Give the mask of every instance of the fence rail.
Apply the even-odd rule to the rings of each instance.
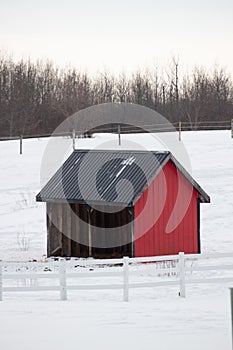
[[[181,252],[179,255],[133,258],[125,257],[121,259],[66,260],[61,258],[57,261],[51,260],[44,262],[12,262],[0,261],[0,301],[5,293],[14,292],[40,292],[53,291],[60,292],[60,300],[67,300],[69,291],[94,290],[123,290],[123,300],[128,302],[130,289],[147,288],[152,288],[177,285],[180,298],[186,296],[186,285],[193,284],[233,282],[233,253],[229,254],[185,254]],[[203,276],[199,275],[199,271],[226,271],[231,272],[230,276],[216,276],[216,272],[211,275]],[[8,281],[16,282],[21,280],[30,281],[29,285],[4,285]],[[88,284],[82,283],[78,284],[84,277],[92,282],[94,278],[94,283]],[[105,283],[99,283],[99,279],[105,277],[112,280]],[[152,281],[146,281],[143,277],[148,271]],[[42,285],[37,282],[42,280],[45,281],[50,281],[50,285]],[[75,269],[78,265],[79,268],[85,268],[84,272],[76,272]],[[221,264],[221,259],[230,259],[230,263],[222,262]],[[204,261],[206,265],[194,265],[198,262],[201,263]],[[139,278],[135,281],[130,280],[135,276]],[[191,274],[198,273],[197,279]],[[52,280],[57,281],[56,285],[52,284]],[[97,267],[108,267],[108,269],[101,269]],[[134,268],[140,266],[140,270]],[[113,278],[117,278],[117,280],[112,281]],[[189,278],[186,277],[189,272]],[[93,270],[94,266],[97,270]]]
[[[231,138],[233,138],[233,120],[229,121],[221,121],[199,122],[194,124],[189,122],[176,122],[172,124],[142,125],[141,127],[137,127],[122,125],[119,124],[115,127],[108,127],[98,128],[90,130],[74,130],[66,132],[61,133],[45,134],[29,135],[25,135],[6,137],[0,137],[0,141],[19,140],[19,152],[21,156],[23,153],[23,140],[26,139],[36,138],[57,137],[63,137],[72,138],[73,149],[75,149],[75,142],[76,138],[91,137],[93,133],[118,133],[118,142],[121,146],[121,134],[125,134],[145,132],[156,133],[167,132],[171,132],[178,131],[178,138],[181,142],[181,135],[183,131],[202,130],[231,130]]]
[[[137,126],[120,124],[106,125],[89,130],[83,129],[74,129],[67,131],[56,133],[31,134],[29,135],[25,134],[10,136],[0,136],[0,141],[13,140],[18,140],[35,138],[58,137],[67,137],[71,138],[80,137],[90,137],[94,133],[115,133],[120,134],[148,132],[154,133],[159,132],[171,132],[176,130],[180,132],[185,131],[210,130],[230,130],[233,134],[233,118],[232,120],[214,121],[198,121],[194,122],[186,121],[179,121],[171,123],[169,121],[167,124],[163,123],[159,123],[147,125],[142,124]]]

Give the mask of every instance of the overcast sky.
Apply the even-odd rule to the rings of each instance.
[[[183,70],[190,69],[196,65],[208,68],[217,64],[224,67],[233,75],[233,0],[114,0],[0,0],[0,49],[12,53],[15,58],[35,58],[49,59],[62,66],[69,64],[77,66],[92,72],[106,68],[117,73],[123,70],[127,72],[150,65],[158,63],[161,67],[166,64],[171,56],[179,56]]]

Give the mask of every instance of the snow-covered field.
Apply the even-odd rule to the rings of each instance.
[[[115,350],[120,349],[153,350],[157,349],[162,350],[230,350],[230,338],[229,315],[226,292],[217,298],[213,295],[191,298],[184,300],[167,296],[160,299],[155,298],[148,301],[145,290],[145,300],[137,301],[131,301],[127,303],[112,301],[96,301],[78,302],[74,301],[58,302],[43,302],[39,301],[33,302],[3,302],[0,307],[1,332],[0,337],[1,349],[8,350],[14,349],[27,350],[32,349],[37,350],[48,349],[61,350],[68,349],[73,350],[80,349]]]
[[[8,141],[0,143],[0,160],[1,164],[0,183],[0,259],[15,259],[42,258],[46,251],[45,243],[46,235],[45,212],[45,204],[35,202],[35,196],[41,187],[40,174],[41,161],[49,139],[33,139],[23,141],[23,155],[19,155],[19,141]],[[194,178],[211,197],[211,204],[201,204],[201,220],[202,252],[229,252],[233,251],[232,229],[233,223],[233,141],[230,137],[230,131],[203,131],[201,132],[183,132],[182,138],[190,159]],[[94,147],[108,140],[117,140],[115,135],[98,135],[91,139],[78,139],[75,147],[84,148]],[[157,144],[150,136],[132,135],[123,137],[123,145],[126,138],[150,148],[157,148]],[[20,251],[20,244],[22,240],[22,236],[26,238],[29,244],[29,249],[25,252]],[[71,140],[66,140],[70,145],[71,151]]]
[[[201,350],[230,349],[230,328],[229,293],[227,285],[189,286],[187,299],[179,299],[174,288],[142,289],[136,292],[132,291],[129,303],[122,303],[120,291],[106,292],[78,292],[75,298],[68,302],[36,300],[25,295],[20,299],[16,297],[7,299],[0,304],[0,345],[3,350],[20,349],[88,349],[156,349],[177,350],[175,349]],[[41,160],[48,140],[37,139],[23,141],[23,155],[19,155],[19,141],[0,142],[0,160],[1,164],[0,183],[0,260],[24,260],[29,258],[40,259],[46,254],[45,204],[35,202],[35,196],[40,188],[40,172]],[[233,252],[233,141],[230,137],[230,131],[203,131],[201,132],[183,132],[182,138],[192,164],[193,175],[196,180],[211,197],[211,204],[202,204],[201,209],[202,252]],[[103,137],[99,135],[90,140],[78,139],[76,145],[83,148],[94,147],[104,141]],[[132,141],[147,143],[152,149],[151,140],[141,135],[131,135]],[[116,136],[105,135],[105,139],[116,139]],[[22,252],[23,239],[28,247]]]

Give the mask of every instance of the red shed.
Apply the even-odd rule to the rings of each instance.
[[[47,256],[57,256],[94,257],[103,258],[129,256],[131,257],[176,254],[181,251],[188,253],[200,253],[201,249],[200,240],[200,203],[210,203],[210,198],[191,176],[173,156],[170,152],[126,151],[86,150],[75,150],[43,188],[35,199],[46,202],[47,208]]]

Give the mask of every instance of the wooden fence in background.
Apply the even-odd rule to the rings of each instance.
[[[212,121],[196,122],[195,124],[190,122],[181,122],[181,121],[170,124],[142,125],[141,128],[132,126],[122,125],[116,124],[118,125],[111,126],[99,127],[90,131],[91,130],[74,130],[61,133],[45,134],[25,135],[0,137],[0,141],[19,140],[19,153],[22,154],[23,152],[23,139],[39,138],[54,137],[65,137],[72,138],[73,142],[73,149],[75,149],[75,138],[81,138],[92,137],[92,134],[97,133],[114,133],[118,134],[118,142],[121,146],[121,134],[139,133],[146,132],[154,133],[165,132],[171,132],[178,131],[178,138],[181,142],[181,137],[182,131],[213,130],[231,130],[231,136],[233,139],[233,119],[230,121]]]

